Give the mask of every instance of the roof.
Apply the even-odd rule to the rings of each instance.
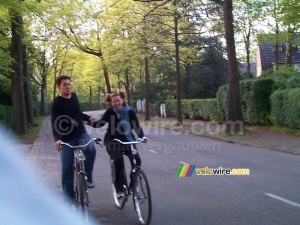
[[[262,69],[265,70],[271,69],[275,60],[275,54],[273,51],[274,44],[266,43],[261,43],[263,44],[259,45],[260,51],[261,61]],[[285,58],[286,50],[287,48],[285,44],[281,45],[278,45],[282,47],[282,51],[280,52],[278,52],[278,63],[280,64],[284,64],[285,62]],[[300,62],[300,48],[299,48],[296,46],[294,46],[292,52],[292,61],[293,63]]]

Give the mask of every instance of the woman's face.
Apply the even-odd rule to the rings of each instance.
[[[117,109],[119,110],[123,108],[123,104],[124,102],[119,95],[115,95],[117,96],[113,96],[112,99],[112,106]]]

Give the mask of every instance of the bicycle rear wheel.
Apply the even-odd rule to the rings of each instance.
[[[115,183],[115,167],[113,161],[114,160],[109,161],[111,162],[111,172],[112,182],[113,196],[116,206],[120,209],[121,209],[124,207],[126,200],[127,199],[118,199],[117,194]]]
[[[134,177],[133,197],[134,205],[138,218],[141,224],[149,224],[151,219],[152,210],[152,206],[150,188],[149,183],[145,174],[141,169],[138,169],[135,174]]]

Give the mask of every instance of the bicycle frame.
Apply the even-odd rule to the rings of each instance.
[[[123,169],[125,181],[124,187],[126,185],[125,192],[126,197],[118,199],[116,193],[114,181],[115,177],[114,176],[114,170],[113,159],[111,159],[112,176],[113,184],[113,193],[115,202],[118,208],[121,209],[123,208],[130,194],[133,194],[133,198],[134,206],[136,212],[140,223],[143,224],[149,224],[151,220],[152,205],[151,200],[151,196],[149,184],[148,180],[145,173],[141,168],[137,166],[135,158],[133,158],[133,164],[132,169],[130,174],[131,182],[128,188],[127,181],[125,167]],[[131,144],[131,153],[130,157],[133,155],[137,154],[137,150],[133,149],[132,144],[138,144],[143,142],[143,138],[136,141],[128,142],[123,142],[115,138],[114,141],[117,141],[122,144]]]
[[[84,164],[85,158],[86,160],[84,153],[82,149],[83,148],[89,145],[90,143],[95,141],[97,144],[101,145],[99,142],[102,140],[99,138],[94,138],[89,141],[86,144],[82,145],[73,146],[67,143],[62,142],[61,144],[69,147],[73,149],[74,151],[74,162],[73,166],[74,172],[74,188],[75,200],[79,205],[79,207],[82,212],[83,213],[86,220],[88,223],[88,216],[87,207],[89,203],[88,190],[86,184],[87,177],[86,174]]]
[[[138,144],[143,143],[144,139],[142,138],[140,138],[136,141],[126,142],[122,142],[122,141],[118,139],[114,139],[114,141],[116,141],[122,144],[126,145],[130,145],[131,149],[131,153],[132,155],[136,155],[137,154],[137,150],[133,148],[132,144]],[[137,159],[133,158],[133,166],[131,171],[131,175],[134,176],[134,175],[136,172],[136,171],[139,167],[137,165],[136,160]],[[131,188],[127,186],[127,180],[125,175],[126,185],[126,189],[127,189]],[[126,194],[128,197],[129,193],[130,195],[129,190],[127,190],[128,193]],[[126,175],[126,171],[124,167],[123,169]]]
[[[78,189],[79,191],[78,185],[80,181],[79,176],[81,174],[83,175],[85,182],[87,179],[87,178],[84,165],[85,157],[84,153],[83,153],[82,149],[78,148],[74,149],[74,188],[76,191],[74,192],[78,192]],[[84,188],[86,192],[86,202],[81,202],[82,198],[78,197],[78,193],[76,193],[76,200],[77,200],[79,204],[83,204],[88,205],[89,203],[88,188],[87,190],[86,184],[84,181]]]

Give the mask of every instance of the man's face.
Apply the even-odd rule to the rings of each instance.
[[[71,94],[71,81],[68,79],[63,79],[60,84],[61,85],[57,85],[57,87],[59,91],[60,94],[64,96],[64,95],[68,95]]]

